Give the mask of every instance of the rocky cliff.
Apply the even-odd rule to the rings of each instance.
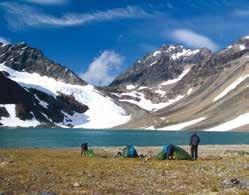
[[[67,68],[60,65],[47,58],[39,49],[29,47],[26,43],[14,44],[6,44],[0,43],[0,63],[3,63],[7,66],[15,70],[20,71],[24,71],[30,73],[37,73],[43,76],[46,76],[54,78],[57,80],[66,82],[72,84],[86,85],[87,83],[78,77],[77,75]]]

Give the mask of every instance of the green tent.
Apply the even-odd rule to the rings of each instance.
[[[173,155],[176,160],[190,160],[192,159],[190,155],[183,149],[181,147],[177,146],[174,145],[174,151]],[[163,150],[161,151],[157,154],[157,159],[160,160],[164,160],[166,157],[165,151]]]
[[[95,157],[95,154],[93,150],[90,149],[86,151],[86,157]]]

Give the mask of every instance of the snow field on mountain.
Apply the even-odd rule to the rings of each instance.
[[[120,99],[119,101],[123,102],[127,102],[139,106],[139,107],[149,111],[155,111],[159,110],[176,102],[183,98],[185,96],[180,95],[175,98],[176,99],[171,99],[166,102],[158,103],[152,103],[152,101],[145,98],[144,95],[144,94],[136,92],[136,94],[140,94],[141,95],[137,96],[140,100],[141,101],[138,101],[130,99]],[[130,93],[131,94],[129,95],[134,97],[134,93]],[[127,96],[129,93],[126,93]]]
[[[179,81],[186,75],[187,75],[187,73],[192,69],[186,69],[182,72],[183,73],[179,75],[178,78],[165,81],[160,84],[161,85],[166,85],[173,84]]]
[[[184,128],[198,123],[206,119],[205,117],[203,117],[189,121],[181,123],[180,123],[173,125],[168,126],[158,129],[161,130],[170,130],[174,131],[176,130],[180,130]]]
[[[7,111],[9,113],[9,117],[1,117],[0,122],[1,123],[5,126],[12,127],[35,127],[41,124],[40,123],[40,122],[36,120],[34,115],[32,120],[22,120],[17,117],[16,116],[16,111],[15,109],[16,105],[14,104],[4,104],[6,105],[0,104],[0,107],[4,107]]]
[[[76,128],[108,128],[123,124],[129,121],[130,117],[121,107],[117,105],[109,98],[104,96],[97,91],[93,86],[89,85],[84,86],[74,85],[55,80],[46,76],[42,76],[36,73],[19,72],[12,69],[8,67],[3,64],[0,64],[0,71],[5,71],[11,74],[9,78],[17,82],[24,87],[29,88],[34,88],[44,92],[55,97],[60,92],[67,95],[71,95],[79,102],[88,106],[90,109],[83,114],[75,113],[75,116],[72,116],[73,119],[77,120],[76,124],[77,124]],[[79,122],[82,120],[82,123]]]
[[[213,103],[214,102],[222,98],[227,95],[230,91],[234,90],[239,84],[249,77],[249,75],[245,75],[240,77],[231,84],[217,96],[213,99]]]
[[[246,125],[248,125],[249,123],[249,119],[248,121],[249,115],[249,113],[244,113],[246,114],[242,114],[237,117],[236,118],[219,125],[205,130],[206,131],[227,131],[232,130],[239,127]]]

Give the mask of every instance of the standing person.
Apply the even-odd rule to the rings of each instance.
[[[81,146],[81,158],[84,153],[84,156],[86,156],[86,153],[88,149],[88,143],[83,143]]]
[[[193,134],[190,139],[190,144],[189,144],[191,147],[191,155],[193,160],[196,160],[198,157],[198,146],[200,142],[200,137],[196,134],[198,133],[193,133]]]

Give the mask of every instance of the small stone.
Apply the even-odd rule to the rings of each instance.
[[[96,177],[92,174],[87,174],[87,177]]]
[[[230,188],[234,186],[234,185],[231,181],[230,179],[227,179],[223,181],[221,185],[222,185],[223,188]]]
[[[56,195],[56,193],[54,192],[41,192],[40,195]]]
[[[75,182],[73,185],[73,187],[80,187],[82,185],[78,182]]]
[[[3,167],[7,165],[8,163],[5,161],[0,163],[0,167]]]

